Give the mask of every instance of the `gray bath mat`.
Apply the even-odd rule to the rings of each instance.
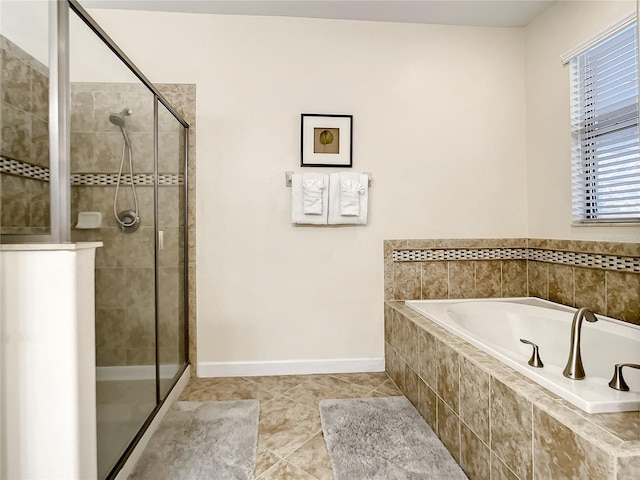
[[[160,480],[209,480],[213,479],[240,480],[253,479],[256,460],[259,414],[259,400],[241,400],[237,401],[176,402],[167,413],[143,453],[129,479]]]
[[[396,397],[348,399],[342,400],[323,400],[319,403],[323,432],[336,480],[449,480],[468,479],[462,470],[428,425],[409,401],[404,396]]]

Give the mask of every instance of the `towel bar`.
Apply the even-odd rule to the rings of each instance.
[[[294,172],[292,171],[286,171],[285,174],[285,186],[287,187],[291,187],[292,185],[292,176]],[[372,173],[370,172],[363,172],[363,174],[367,175],[368,179],[368,187],[372,187]]]

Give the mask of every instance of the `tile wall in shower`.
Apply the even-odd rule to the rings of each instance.
[[[150,365],[155,363],[154,196],[152,175],[153,166],[153,97],[146,88],[135,84],[73,83],[71,90],[71,161],[74,178],[72,189],[72,219],[81,211],[100,211],[104,218],[102,228],[93,230],[72,229],[72,240],[77,241],[101,240],[105,245],[96,252],[96,334],[98,366]],[[176,318],[182,318],[182,271],[179,267],[180,254],[179,237],[182,226],[181,205],[179,198],[180,181],[178,175],[172,175],[173,180],[159,186],[158,211],[159,229],[164,232],[164,249],[159,252],[159,328],[168,333],[161,336],[160,352],[166,362],[180,357],[178,337],[183,333],[175,328]],[[113,215],[113,204],[116,187],[113,180],[120,165],[124,139],[118,127],[109,122],[109,115],[126,107],[132,110],[132,114],[126,117],[126,127],[132,146],[134,174],[147,174],[136,185],[142,226],[135,233],[125,234],[120,231]],[[161,174],[178,173],[179,153],[184,146],[175,121],[160,113],[159,119],[159,170]],[[134,202],[129,182],[121,183],[117,210],[133,209]],[[99,174],[110,174],[106,179]]]
[[[45,234],[49,232],[50,219],[49,176],[48,97],[49,75],[47,67],[5,37],[0,35],[0,51],[2,66],[2,73],[0,85],[1,95],[1,104],[2,136],[0,144],[0,184],[2,210],[0,222],[2,234]]]
[[[196,86],[185,84],[155,84],[159,91],[169,102],[190,126],[188,134],[188,151],[187,192],[188,214],[187,220],[188,238],[187,250],[188,276],[188,291],[186,297],[188,304],[188,358],[191,365],[197,365],[197,333],[196,310],[196,207],[195,203],[196,197],[196,107]],[[191,369],[192,376],[196,376],[196,368]]]

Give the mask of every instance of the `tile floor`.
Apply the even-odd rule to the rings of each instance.
[[[178,400],[197,401],[255,399],[260,400],[260,417],[257,459],[255,474],[256,480],[333,480],[333,474],[322,433],[318,404],[321,399],[331,399],[396,396],[402,394],[388,376],[383,373],[253,377],[213,378],[192,378]]]

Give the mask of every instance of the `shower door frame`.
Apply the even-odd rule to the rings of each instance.
[[[169,392],[189,366],[189,309],[188,294],[189,290],[188,271],[189,260],[188,251],[189,238],[188,231],[188,219],[189,125],[160,92],[76,0],[48,0],[49,32],[49,143],[50,230],[48,234],[0,234],[0,244],[71,244],[71,158],[70,151],[71,113],[70,70],[70,11],[74,12],[154,96],[154,264],[156,289],[154,295],[155,311],[155,349],[156,399],[155,406],[135,436],[131,439],[122,456],[106,477],[112,480],[122,468],[167,398],[162,398],[160,390],[160,362],[158,341],[159,321],[158,275],[159,271],[158,250],[158,137],[158,103],[162,104],[183,128],[184,142],[183,159],[178,159],[184,169],[182,191],[184,202],[182,211],[183,219],[182,233],[183,243],[182,265],[183,275],[183,353],[180,359],[182,365],[174,376]]]
[[[68,52],[69,38],[69,9],[66,0],[49,1],[48,25],[49,29],[49,110],[48,114],[49,124],[49,175],[50,205],[50,234],[0,234],[0,243],[5,244],[54,244],[71,243],[70,150],[70,125],[69,56]]]
[[[183,242],[182,267],[183,273],[183,332],[184,352],[181,361],[183,365],[175,375],[168,391],[172,390],[189,365],[189,346],[188,263],[188,207],[189,125],[148,79],[76,0],[60,0],[51,2],[50,12],[51,76],[55,80],[50,82],[50,113],[51,189],[52,200],[51,209],[51,235],[38,237],[37,242],[69,243],[71,235],[70,123],[69,22],[71,9],[123,63],[154,96],[154,254],[155,290],[154,296],[155,310],[155,355],[156,405],[107,477],[112,480],[118,474],[164,403],[168,395],[162,397],[160,388],[159,323],[159,306],[158,285],[159,267],[158,254],[159,243],[158,202],[158,118],[159,102],[165,107],[184,129],[183,167],[183,224],[182,228]],[[21,243],[35,240],[24,235],[19,239]]]

